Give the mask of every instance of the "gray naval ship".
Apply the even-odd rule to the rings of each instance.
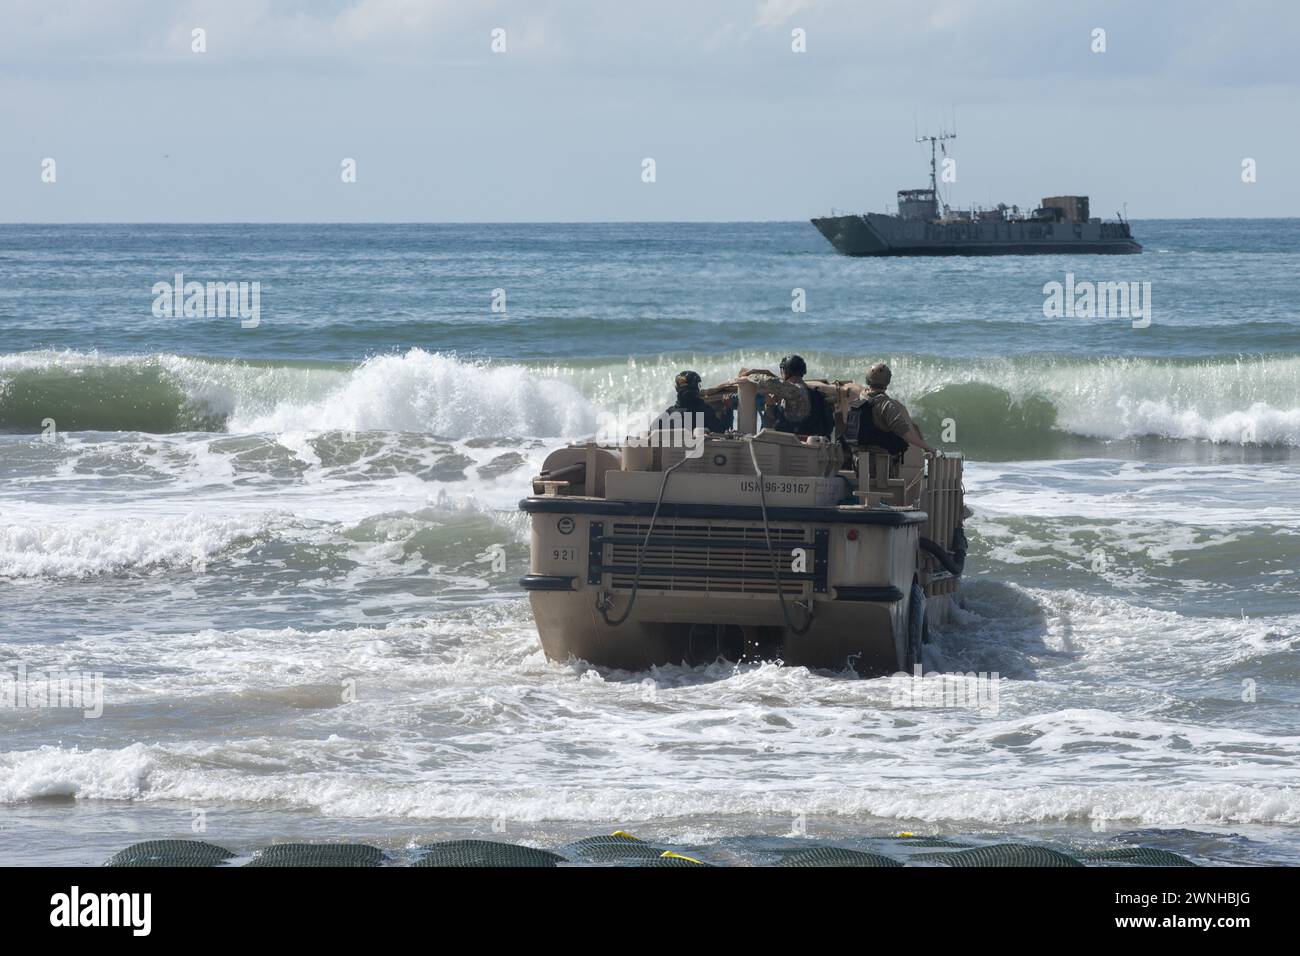
[[[1032,213],[1023,214],[1019,207],[1000,203],[996,207],[958,210],[940,202],[936,179],[936,145],[956,135],[943,133],[917,139],[931,144],[930,188],[899,191],[897,215],[871,213],[813,218],[811,222],[841,254],[853,256],[1000,255],[1056,254],[1061,253],[1119,254],[1141,253],[1143,247],[1132,237],[1129,223],[1119,216],[1115,222],[1090,217],[1088,196],[1047,196]]]

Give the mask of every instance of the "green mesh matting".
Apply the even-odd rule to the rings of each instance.
[[[1173,851],[1143,846],[1116,846],[1078,851],[1074,856],[1044,845],[1011,843],[977,846],[935,836],[889,836],[890,846],[924,848],[940,852],[905,854],[898,859],[879,853],[833,846],[813,846],[785,853],[775,865],[782,867],[896,867],[918,862],[958,867],[1073,867],[1109,864],[1154,867],[1193,867],[1199,865]],[[530,846],[485,840],[455,840],[424,845],[410,852],[410,865],[417,867],[553,867],[563,863],[666,867],[714,866],[692,858],[690,850],[678,856],[664,856],[665,848],[623,833],[588,837],[569,843],[555,852]],[[247,865],[257,867],[375,867],[385,863],[385,852],[376,846],[343,843],[331,844],[282,843],[264,848]],[[233,851],[199,840],[168,839],[142,842],[127,847],[113,855],[105,865],[115,867],[196,867],[224,865],[236,856]]]
[[[1000,844],[942,853],[930,853],[915,855],[914,860],[940,863],[948,866],[965,867],[1080,867],[1084,864],[1070,856],[1047,847],[1022,844]]]
[[[287,843],[269,846],[260,852],[247,866],[258,867],[372,867],[381,865],[384,853],[376,847],[360,844],[293,844]]]
[[[1166,867],[1195,867],[1197,864],[1173,852],[1161,849],[1144,847],[1128,847],[1086,851],[1079,854],[1082,859],[1088,861],[1128,863],[1143,866]]]
[[[105,865],[113,867],[205,867],[216,866],[233,857],[234,853],[221,847],[198,840],[153,840],[132,845],[114,854]]]
[[[629,844],[603,844],[586,847],[576,854],[579,859],[589,862],[614,862],[627,860],[652,859],[659,858],[665,852],[663,848],[641,843],[631,843]]]
[[[577,859],[589,862],[611,862],[657,858],[664,852],[664,848],[655,846],[630,836],[612,835],[601,835],[582,839],[568,845],[564,849],[567,855]]]
[[[904,865],[899,861],[880,854],[835,847],[822,846],[801,850],[783,857],[776,865],[783,867],[899,867]]]
[[[713,866],[714,865],[693,859],[688,859],[681,857],[666,857],[660,856],[653,859],[648,859],[641,863],[640,866],[653,867],[692,867],[696,868]]]
[[[483,840],[456,840],[422,846],[413,852],[417,855],[411,865],[418,867],[552,867],[567,861],[564,857],[548,851],[527,846]]]
[[[954,841],[939,837],[921,837],[907,836],[889,838],[897,841],[902,845],[930,848],[950,848],[957,849],[972,848],[973,844]]]

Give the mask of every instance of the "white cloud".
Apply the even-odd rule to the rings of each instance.
[[[1091,193],[1099,208],[1130,199],[1135,214],[1294,214],[1300,203],[1295,178],[1274,172],[1247,190],[1236,175],[1242,156],[1253,156],[1264,171],[1286,169],[1300,135],[1275,119],[1294,104],[1297,78],[1290,64],[1300,5],[1262,4],[1246,16],[1208,0],[1134,6],[1130,0],[1097,0],[1085,10],[1028,0],[809,3],[804,0],[656,0],[651,4],[580,0],[77,0],[6,0],[0,50],[0,215],[12,219],[271,219],[790,218],[830,207],[881,208],[925,169],[912,137],[914,117],[924,130],[955,111],[961,125],[962,182],[955,201],[1017,200],[1067,189]],[[60,186],[50,190],[31,174],[30,155],[59,157]],[[338,162],[357,155],[363,176],[356,190],[338,190]],[[644,155],[659,160],[660,183],[646,190],[636,175]],[[787,36],[792,25],[809,30],[809,53],[792,57]],[[1089,30],[1105,24],[1111,47],[1103,57],[1089,52]],[[510,56],[489,53],[489,30],[507,28]],[[190,29],[208,29],[208,55],[189,53]]]
[[[815,5],[816,0],[760,0],[757,11],[756,23],[758,27],[766,29],[782,25],[796,14]]]
[[[332,25],[334,33],[345,40],[397,39],[405,36],[426,34],[439,23],[445,21],[455,12],[456,4],[442,0],[358,0],[338,14]]]

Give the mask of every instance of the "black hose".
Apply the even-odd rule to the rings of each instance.
[[[560,468],[553,471],[542,471],[538,477],[541,481],[552,481],[567,480],[571,476],[575,476],[582,473],[585,479],[586,462],[578,462]]]
[[[964,531],[963,525],[959,523],[954,529],[952,537],[952,553],[955,561],[959,568],[964,569],[964,563],[968,549],[968,543]]]
[[[951,554],[939,544],[927,538],[921,537],[917,540],[920,548],[932,556],[951,574],[955,577],[960,577],[963,571],[965,555],[964,551]]]

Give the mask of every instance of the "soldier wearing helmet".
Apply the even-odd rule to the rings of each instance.
[[[777,430],[808,433],[803,430],[812,410],[811,390],[802,382],[807,369],[804,359],[796,354],[782,358],[780,366],[781,372],[780,378],[767,369],[740,369],[740,376],[753,382],[765,399],[763,413],[764,425]]]
[[[733,415],[730,409],[720,411],[704,399],[701,394],[701,377],[696,371],[684,370],[675,377],[676,402],[656,419],[655,428],[680,428],[690,431],[702,427],[709,432],[722,433],[730,429]]]
[[[896,456],[905,451],[908,445],[915,445],[934,455],[943,454],[926,442],[903,404],[886,394],[892,378],[891,370],[883,363],[877,363],[869,369],[866,377],[867,391],[850,406],[846,428],[847,437],[860,447],[873,446],[883,448]]]

